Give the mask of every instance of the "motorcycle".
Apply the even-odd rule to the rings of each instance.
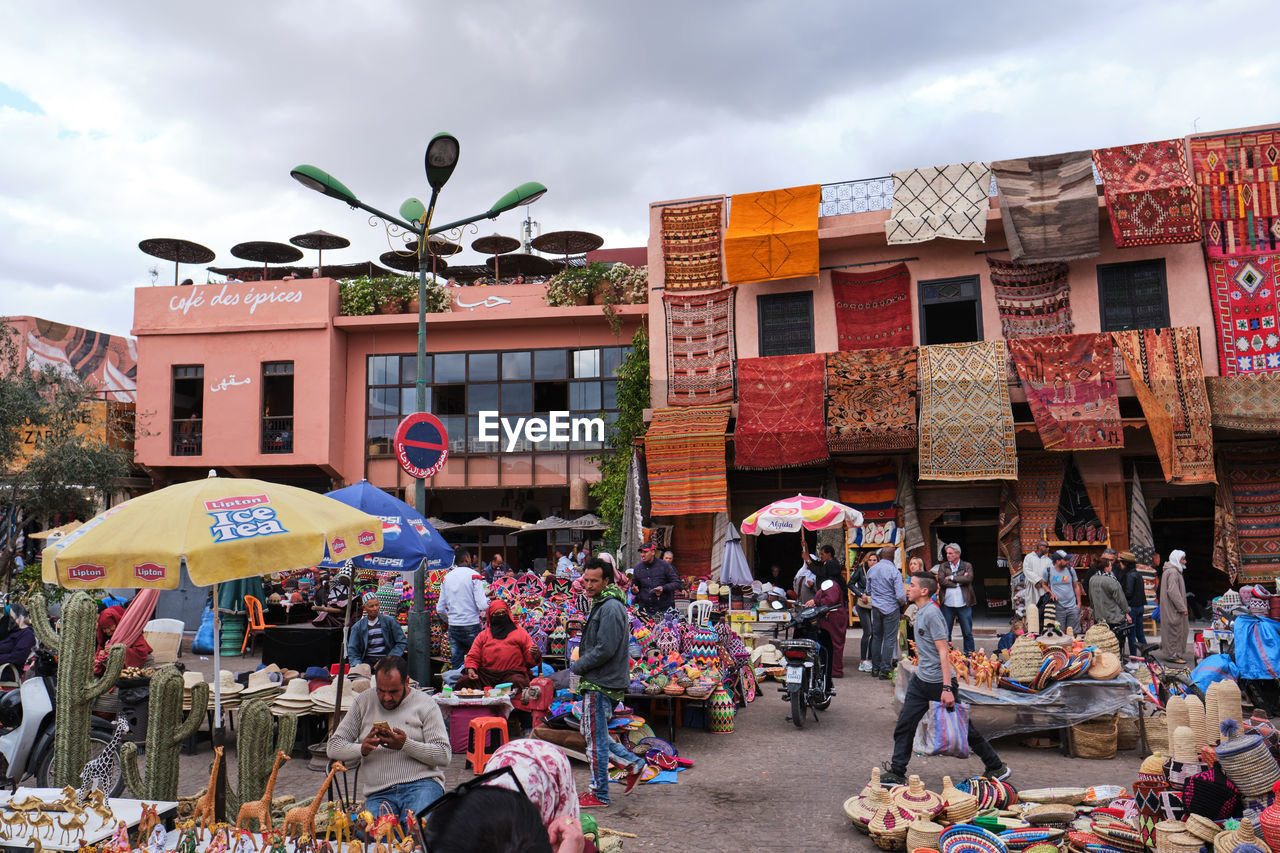
[[[818,712],[826,710],[835,694],[828,669],[828,664],[823,655],[817,621],[827,614],[839,608],[837,604],[802,608],[793,612],[789,627],[792,637],[776,639],[772,643],[783,653],[785,669],[783,700],[791,706],[791,720],[797,728],[803,728],[808,711],[812,710],[815,722],[819,721]],[[823,582],[822,589],[827,589],[835,583],[829,579]],[[777,611],[783,608],[781,602],[774,601],[773,606]]]
[[[9,785],[13,790],[28,777],[34,777],[36,786],[44,788],[54,787],[51,768],[54,752],[55,712],[53,699],[56,687],[56,656],[48,649],[37,647],[31,668],[22,684],[0,696],[0,783]],[[94,715],[91,719],[89,760],[95,757],[113,740],[114,730],[109,722]],[[120,796],[124,788],[123,776],[118,767],[111,789],[106,792],[108,797]]]

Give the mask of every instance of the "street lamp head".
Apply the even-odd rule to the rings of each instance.
[[[427,147],[425,155],[425,170],[428,181],[433,190],[438,192],[448,180],[457,164],[461,147],[456,137],[447,133],[438,133],[432,138]]]
[[[491,218],[516,207],[529,205],[543,196],[547,191],[547,186],[537,182],[526,182],[511,190],[494,203],[489,212]]]
[[[426,208],[422,201],[414,196],[405,200],[399,208],[400,217],[410,222],[421,222],[426,214]]]
[[[303,185],[326,196],[336,198],[354,206],[358,200],[353,192],[330,174],[314,166],[304,164],[296,167],[290,173],[293,178]]]

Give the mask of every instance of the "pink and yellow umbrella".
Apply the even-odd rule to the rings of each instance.
[[[746,534],[767,534],[797,532],[803,530],[817,530],[845,526],[863,526],[863,516],[858,510],[828,499],[797,495],[796,497],[775,501],[747,517],[741,524],[741,533]]]

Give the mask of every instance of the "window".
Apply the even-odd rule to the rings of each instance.
[[[1101,331],[1107,332],[1124,330],[1168,327],[1170,323],[1168,306],[1165,263],[1164,258],[1126,263],[1102,264],[1097,266]]]
[[[202,418],[204,394],[204,374],[203,365],[173,365],[172,370],[172,410],[171,455],[176,456],[197,456],[202,454]]]
[[[976,276],[919,281],[920,344],[927,345],[975,342],[983,340],[980,297],[980,279]]]
[[[813,296],[811,290],[802,292],[764,295],[757,296],[757,320],[759,332],[759,356],[769,356],[808,353],[814,352],[813,318]]]
[[[262,453],[267,454],[293,453],[294,379],[294,361],[277,362],[263,362],[262,367],[262,422],[261,435]]]

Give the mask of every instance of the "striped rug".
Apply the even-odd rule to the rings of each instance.
[[[1230,488],[1239,544],[1239,581],[1245,583],[1258,582],[1271,583],[1280,573],[1280,454],[1235,452],[1224,454],[1224,463]]]
[[[725,453],[725,436],[730,413],[730,405],[657,409],[644,439],[645,454],[651,499],[650,514],[656,516],[727,512],[727,487]]]

